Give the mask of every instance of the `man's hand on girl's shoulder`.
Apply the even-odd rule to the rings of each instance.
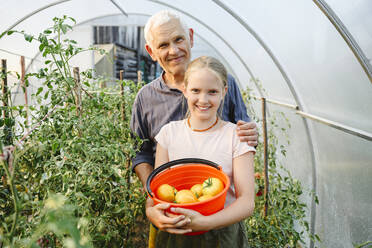
[[[258,144],[258,134],[257,127],[255,122],[245,122],[241,120],[240,119],[237,123],[237,133],[239,137],[241,142],[247,142],[249,146],[256,147]]]

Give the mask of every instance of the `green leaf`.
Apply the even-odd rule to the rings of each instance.
[[[44,50],[45,44],[43,43],[41,43],[39,47],[39,51],[42,52]]]
[[[52,62],[51,60],[46,60],[44,63],[47,65],[48,64]]]
[[[320,241],[321,241],[319,236],[316,234],[314,235],[317,240]]]
[[[51,30],[47,29],[48,30],[44,30],[43,33],[46,34],[51,34],[53,32]]]
[[[76,20],[74,18],[70,17],[67,17],[74,22],[76,25]]]
[[[12,30],[9,30],[7,33],[7,35],[10,35],[14,33],[16,31]]]
[[[48,97],[49,95],[49,93],[50,91],[47,91],[44,96],[45,101]]]
[[[61,25],[60,27],[62,32],[64,33],[62,34],[66,34],[68,26],[67,28],[67,25]]]
[[[56,64],[61,68],[63,67],[63,61],[59,60],[55,62],[57,63]]]
[[[32,42],[33,38],[33,36],[32,35],[24,34],[24,37],[26,41],[31,42]]]
[[[52,146],[52,151],[55,152],[56,152],[59,146],[59,143],[58,142],[54,142]]]
[[[40,43],[43,43],[46,47],[48,44],[48,40],[46,36],[47,35],[41,34],[40,33],[38,39]]]
[[[37,91],[36,96],[40,94],[43,90],[43,87],[39,87]]]
[[[4,124],[4,119],[2,118],[0,118],[0,126],[1,128]]]
[[[14,124],[15,123],[13,119],[9,118],[5,118],[4,120],[5,126],[10,127],[12,127]]]

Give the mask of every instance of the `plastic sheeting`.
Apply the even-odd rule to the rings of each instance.
[[[226,0],[222,1],[172,0],[165,1],[125,0],[80,0],[58,1],[36,0],[32,1],[22,0],[12,1],[8,0],[0,2],[0,33],[16,24],[15,29],[37,34],[52,23],[52,17],[66,15],[75,18],[78,22],[76,30],[69,35],[85,46],[92,43],[91,26],[96,25],[143,25],[151,14],[163,9],[171,9],[179,13],[196,33],[193,57],[205,54],[213,55],[222,60],[243,87],[249,86],[254,89],[254,95],[270,98],[269,110],[280,109],[286,113],[292,125],[290,132],[291,143],[285,163],[308,188],[316,190],[321,204],[309,208],[309,217],[316,232],[322,238],[324,247],[346,247],[372,239],[372,190],[372,159],[371,155],[372,145],[372,78],[370,73],[372,53],[372,1],[365,0],[292,1],[288,0],[246,1]],[[19,71],[19,55],[24,55],[30,71],[38,69],[38,45],[25,42],[22,36],[13,36],[0,39],[0,57],[8,59],[8,70]],[[75,61],[80,66],[90,67],[93,63],[92,53]],[[346,43],[349,37],[356,47]],[[327,14],[320,5],[329,7]],[[265,92],[256,87],[261,83]],[[366,59],[363,66],[360,55]]]

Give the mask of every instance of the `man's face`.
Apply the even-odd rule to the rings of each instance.
[[[146,49],[149,53],[153,60],[158,62],[165,72],[170,74],[174,76],[183,76],[186,70],[187,65],[190,61],[191,53],[191,48],[193,44],[193,34],[191,28],[189,33],[186,33],[179,22],[176,20],[172,20],[168,22],[159,26],[155,27],[150,30],[153,38],[151,43],[151,47],[146,44]]]

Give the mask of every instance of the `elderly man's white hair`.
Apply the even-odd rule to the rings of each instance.
[[[151,16],[147,22],[144,28],[144,36],[147,44],[151,46],[152,44],[153,39],[151,30],[154,28],[169,22],[169,21],[174,20],[178,20],[187,35],[188,33],[188,27],[185,22],[181,19],[179,15],[171,11],[167,10],[163,10]],[[188,34],[187,37],[188,39]]]

